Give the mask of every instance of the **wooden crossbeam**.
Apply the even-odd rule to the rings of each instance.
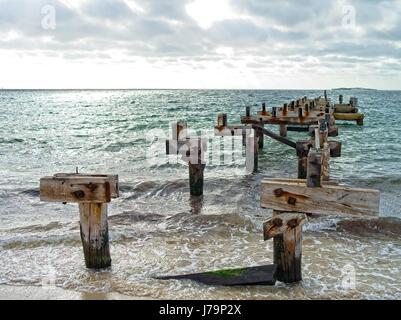
[[[110,202],[112,197],[118,197],[118,176],[98,175],[91,175],[59,174],[55,176],[44,177],[40,179],[40,197],[41,201],[50,202],[77,203],[106,203]]]
[[[314,188],[309,188],[304,184],[300,184],[299,180],[291,181],[280,181],[268,179],[262,181],[261,200],[261,207],[282,211],[309,213],[314,214],[326,214],[339,215],[378,216],[380,203],[380,193],[378,190],[355,188],[342,185],[333,185],[323,184],[322,187]]]
[[[111,198],[118,198],[119,196],[119,179],[118,175],[93,174],[77,173],[57,173],[53,176],[59,178],[68,177],[81,178],[86,179],[89,177],[94,178],[98,177],[101,178],[105,178],[109,181],[110,185],[110,188]]]

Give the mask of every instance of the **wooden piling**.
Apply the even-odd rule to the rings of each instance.
[[[296,148],[298,159],[298,179],[306,179],[307,177],[307,171],[308,155],[311,144],[309,141],[300,141],[296,143]]]
[[[298,116],[299,118],[303,118],[303,109],[300,107],[298,110]]]
[[[258,130],[256,130],[256,132],[258,139],[258,143],[259,149],[263,149],[264,147],[264,135],[262,131]],[[259,119],[261,120],[260,127],[264,128],[263,119]]]
[[[217,120],[217,126],[220,127],[226,127],[227,125],[227,114],[219,114]]]
[[[343,95],[339,95],[339,104],[343,104]]]
[[[204,170],[206,165],[201,163],[197,163],[195,164],[189,163],[189,178],[190,192],[191,196],[203,196],[204,176]]]
[[[254,132],[246,137],[246,170],[248,174],[254,173],[257,172],[258,168],[258,148],[259,150],[258,142],[259,138],[255,131],[256,130],[253,130]]]
[[[321,176],[321,180],[324,181],[330,181],[330,155],[331,151],[330,150],[330,146],[328,142],[325,142],[322,151],[322,159]]]
[[[272,107],[272,118],[276,118],[277,116],[277,107]]]
[[[314,149],[310,149],[307,160],[307,187],[315,188],[320,187],[321,187],[321,181],[322,159],[322,154],[320,150],[321,149],[317,149],[313,148]]]
[[[251,107],[250,106],[246,106],[246,117],[250,117],[251,113]]]
[[[278,235],[273,238],[274,262],[277,266],[277,279],[285,283],[292,283],[302,281],[302,226],[300,222],[301,218],[290,218],[290,220],[284,217],[280,218],[282,212],[274,211],[273,214],[273,223],[280,225],[287,225],[286,231]]]
[[[109,246],[108,224],[107,219],[107,203],[79,203],[80,219],[80,231],[86,267],[93,269],[99,269],[106,268],[111,266],[111,260]]]
[[[285,124],[280,124],[280,136],[282,137],[286,137],[287,135],[287,125]]]
[[[262,103],[262,113],[266,113],[266,103]]]

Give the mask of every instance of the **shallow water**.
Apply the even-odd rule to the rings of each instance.
[[[0,261],[0,284],[45,286],[49,283],[65,289],[81,292],[112,292],[146,298],[197,298],[312,299],[327,298],[332,299],[363,298],[372,299],[401,298],[401,213],[401,146],[397,143],[401,134],[401,92],[355,90],[342,92],[347,100],[351,95],[359,98],[360,109],[365,113],[365,126],[359,127],[352,123],[339,124],[340,136],[334,139],[343,141],[342,157],[333,159],[331,165],[332,178],[353,186],[375,188],[381,191],[381,219],[370,221],[329,216],[313,218],[304,226],[303,261],[303,282],[295,285],[278,284],[274,287],[248,287],[232,288],[210,287],[186,281],[159,281],[154,276],[272,263],[272,242],[263,242],[261,230],[263,223],[272,211],[259,208],[259,184],[263,177],[295,177],[297,168],[296,156],[291,149],[267,139],[260,160],[260,173],[247,177],[242,163],[212,163],[207,166],[205,196],[200,199],[189,199],[187,182],[187,168],[174,157],[164,157],[164,138],[161,132],[167,136],[170,120],[186,119],[191,129],[205,131],[213,142],[212,131],[217,113],[227,113],[231,124],[238,123],[245,104],[255,105],[254,110],[265,100],[270,107],[300,96],[319,96],[322,92],[302,91],[126,90],[122,91],[0,91]],[[119,173],[122,195],[109,206],[112,265],[110,270],[94,272],[85,269],[79,235],[78,210],[75,205],[40,203],[38,197],[38,182],[40,177],[58,172],[72,172],[77,165],[81,172]],[[304,138],[306,134],[289,132],[289,138],[295,140]],[[334,99],[340,92],[331,91],[330,96]],[[349,277],[356,281],[346,282]]]

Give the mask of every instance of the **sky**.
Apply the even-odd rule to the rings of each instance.
[[[0,88],[141,88],[260,89],[328,89],[340,87],[360,87],[395,90],[401,90],[401,0],[160,0],[0,0]]]

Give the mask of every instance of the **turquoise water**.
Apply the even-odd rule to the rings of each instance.
[[[190,272],[221,267],[239,267],[271,262],[271,243],[261,241],[261,224],[272,212],[259,208],[258,194],[260,181],[263,177],[296,177],[297,161],[293,150],[267,138],[260,159],[258,175],[246,176],[242,164],[209,164],[206,169],[205,196],[201,199],[189,199],[187,183],[187,168],[174,157],[166,157],[164,143],[171,121],[184,118],[193,132],[202,131],[212,142],[221,139],[212,137],[217,113],[227,113],[230,124],[238,124],[245,105],[252,105],[254,112],[259,110],[262,101],[273,107],[301,96],[315,97],[323,94],[319,91],[163,90],[103,90],[99,91],[0,91],[0,260],[0,283],[18,285],[22,284],[39,285],[55,270],[56,286],[83,292],[89,291],[116,292],[154,298],[172,297],[191,298],[203,297],[232,298],[364,298],[401,297],[400,284],[401,243],[399,234],[393,230],[401,216],[401,146],[398,142],[401,136],[401,92],[361,90],[329,91],[329,95],[334,101],[341,92],[347,101],[351,95],[358,97],[360,109],[365,115],[365,126],[338,122],[340,135],[332,139],[343,142],[342,157],[333,159],[331,165],[332,178],[356,187],[378,188],[381,192],[380,216],[391,221],[384,234],[369,226],[362,231],[342,230],[338,225],[339,217],[322,217],[313,219],[305,228],[304,255],[304,283],[292,287],[231,289],[203,287],[195,283],[153,280],[152,276],[169,273]],[[110,231],[113,269],[100,273],[93,273],[84,269],[78,226],[78,209],[73,205],[40,203],[38,197],[38,182],[40,177],[60,172],[73,172],[77,166],[81,172],[120,174],[121,197],[110,205]],[[348,262],[356,267],[357,283],[356,289],[345,291],[338,282],[338,273]],[[305,133],[289,132],[289,138],[295,141],[305,138]]]

